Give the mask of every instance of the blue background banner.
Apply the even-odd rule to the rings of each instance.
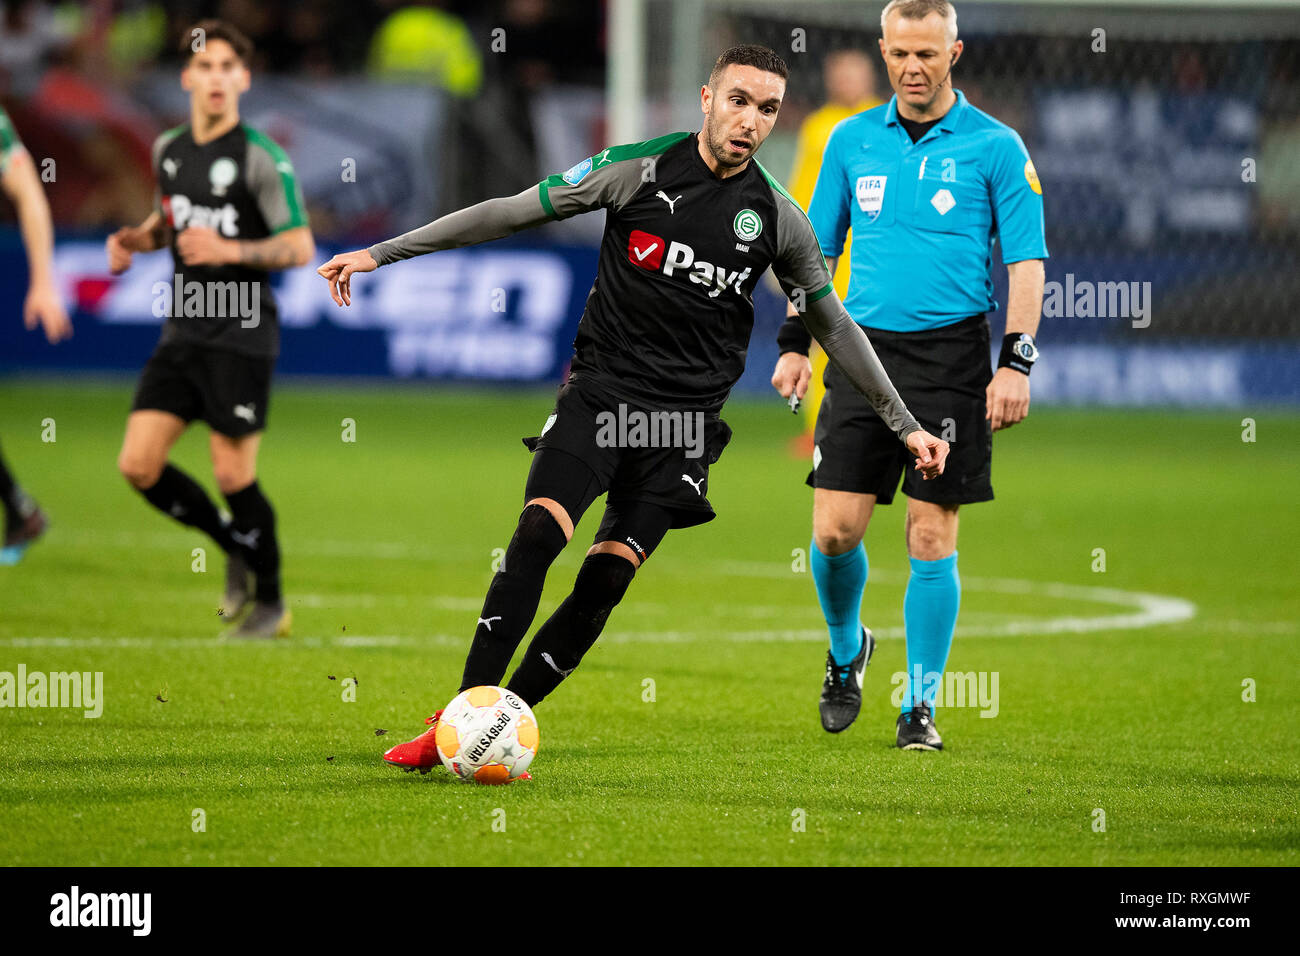
[[[509,240],[410,260],[356,279],[352,307],[341,310],[329,298],[327,284],[309,267],[273,276],[283,334],[277,373],[533,384],[561,382],[597,261],[596,247]],[[1034,400],[1051,404],[1222,406],[1250,402],[1300,405],[1300,344],[1292,339],[1162,337],[1160,273],[1149,261],[1099,263],[1077,257],[1049,261],[1048,281],[1084,283],[1106,276],[1156,276],[1150,326],[1139,329],[1125,316],[1045,317],[1039,338],[1044,354],[1034,375]],[[56,247],[56,266],[65,300],[72,309],[75,337],[54,347],[22,327],[21,310],[26,266],[18,234],[0,231],[0,273],[9,277],[0,305],[0,374],[39,371],[139,371],[155,345],[161,320],[154,315],[161,288],[172,282],[172,260],[168,251],[139,256],[128,273],[116,278],[106,272],[102,235],[65,238]],[[756,322],[746,372],[736,391],[758,395],[770,394],[769,377],[777,355],[775,335],[785,304],[768,280],[755,289]],[[998,299],[1005,302],[1005,270],[994,263]],[[993,340],[1000,343],[1003,318],[993,316]],[[319,263],[343,248],[320,246]]]

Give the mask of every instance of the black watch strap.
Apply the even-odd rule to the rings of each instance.
[[[1032,336],[1027,333],[1009,333],[1004,336],[997,368],[1008,367],[1028,376],[1039,355],[1039,351]]]

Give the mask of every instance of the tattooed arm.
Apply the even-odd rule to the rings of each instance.
[[[311,261],[315,253],[314,241],[309,227],[303,226],[289,229],[276,235],[260,240],[227,240],[210,228],[189,227],[181,231],[177,237],[176,246],[183,263],[188,266],[237,264],[268,271],[276,271],[305,265]]]
[[[270,271],[297,267],[309,263],[315,255],[314,243],[309,227],[297,227],[263,240],[242,240],[238,242],[240,264]]]

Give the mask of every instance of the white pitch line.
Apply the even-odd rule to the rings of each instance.
[[[1006,637],[1139,629],[1181,622],[1196,617],[1197,605],[1182,598],[1114,588],[1012,578],[962,577],[962,589],[1105,604],[1126,609],[1123,613],[1015,619],[996,622],[958,621],[958,637]],[[603,637],[606,642],[685,643],[711,641],[742,642],[825,642],[824,627],[800,629],[613,631]],[[453,595],[379,595],[350,593],[332,594],[289,594],[290,605],[322,609],[342,608],[423,607],[470,613],[481,609],[482,598]],[[446,558],[437,548],[403,543],[294,539],[294,550],[322,555],[402,560]],[[60,533],[83,544],[110,544],[125,547],[173,550],[189,539],[183,532],[120,531],[103,533],[87,529],[66,529]],[[0,639],[0,646],[191,646],[203,638],[114,638],[19,637]],[[299,638],[297,644],[324,640],[323,646],[427,646],[451,641],[467,645],[471,635],[434,635],[426,637],[388,635]],[[721,561],[712,570],[721,575],[789,580],[797,575],[787,562]],[[788,606],[759,605],[713,606],[714,611],[757,619],[794,616]],[[908,573],[876,568],[869,580],[887,584],[906,584]],[[151,597],[192,601],[192,593],[181,588],[151,591]],[[902,626],[872,628],[879,639],[901,639],[906,635]],[[640,607],[643,614],[677,613],[671,606],[650,602]],[[699,576],[698,570],[667,566],[655,569],[659,574]],[[636,605],[629,601],[628,612],[637,613]]]
[[[957,637],[1005,637],[1035,635],[1078,634],[1152,627],[1189,620],[1197,614],[1196,604],[1180,598],[1121,589],[1013,579],[963,577],[964,589],[1109,604],[1127,609],[1124,613],[1089,616],[1072,615],[963,625],[959,619]],[[607,643],[782,642],[824,642],[827,636],[823,627],[803,629],[789,629],[629,631],[613,630],[602,638]],[[459,635],[436,634],[425,637],[393,635],[357,635],[311,636],[290,641],[302,647],[389,647],[468,646],[470,633]],[[86,647],[200,646],[209,642],[202,638],[138,638],[0,637],[0,647]],[[446,596],[415,596],[410,603],[428,604],[453,610],[477,610],[481,604],[475,599]],[[290,604],[305,603],[315,607],[330,607],[348,596],[308,595],[290,598]],[[369,600],[363,606],[407,603],[402,596],[351,595],[354,601]],[[903,626],[872,628],[877,639],[901,639],[906,636]],[[765,577],[770,566],[755,564],[751,570],[740,570],[733,564],[729,572],[737,575],[759,571]],[[790,615],[790,608],[773,607],[777,613]],[[874,577],[899,578],[904,577],[877,572]]]

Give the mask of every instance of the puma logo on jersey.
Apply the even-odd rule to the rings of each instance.
[[[169,157],[162,160],[162,166],[169,178],[175,178],[182,161]]]
[[[681,199],[681,195],[672,199],[670,199],[664,191],[662,189],[656,193],[657,198],[660,198],[669,205],[670,215],[675,213],[675,203]]]
[[[639,230],[632,230],[629,237],[628,258],[632,264],[648,271],[662,272],[665,276],[672,277],[679,272],[685,270],[691,283],[708,287],[708,297],[715,298],[730,287],[739,295],[744,295],[743,284],[753,271],[751,267],[732,271],[723,266],[696,260],[694,249],[687,244],[675,241],[667,244],[662,237]]]
[[[502,619],[501,615],[488,618],[479,617],[477,623],[486,627],[490,633],[492,629],[491,625],[493,621],[498,621]]]
[[[249,403],[245,405],[236,404],[233,409],[233,414],[238,417],[252,424],[256,423],[255,407],[255,403]]]
[[[693,487],[697,494],[702,496],[701,486],[704,478],[693,480],[687,475],[683,474],[681,477],[683,481],[689,484]]]
[[[239,215],[238,211],[230,202],[218,208],[195,204],[187,197],[181,194],[172,194],[167,200],[170,224],[174,230],[179,231],[190,226],[213,229],[228,237],[236,237],[240,234],[237,223]]]
[[[611,163],[612,161],[608,157],[611,148],[607,148],[599,155],[598,160],[595,164],[597,167],[606,163]]]

